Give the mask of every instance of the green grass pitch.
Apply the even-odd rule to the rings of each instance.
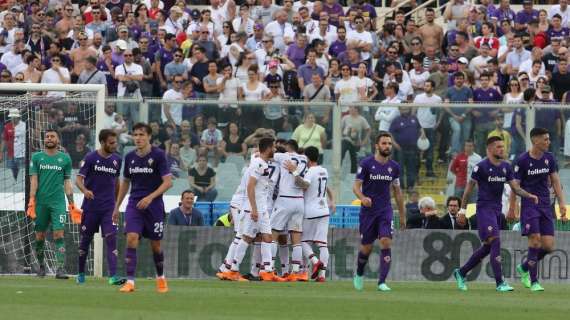
[[[366,282],[364,292],[356,292],[349,281],[318,283],[236,283],[213,280],[169,280],[170,292],[162,295],[155,292],[153,280],[137,280],[137,292],[130,294],[118,293],[118,287],[109,286],[106,281],[89,278],[85,285],[79,287],[73,280],[63,281],[50,278],[16,277],[0,276],[0,319],[8,320],[25,319],[69,319],[80,320],[95,319],[100,320],[123,319],[233,319],[290,319],[294,320],[311,319],[386,319],[400,320],[411,319],[475,319],[479,320],[528,319],[568,319],[569,306],[567,293],[568,286],[545,284],[546,292],[532,293],[515,283],[515,293],[496,293],[492,283],[469,283],[469,292],[458,292],[454,283],[402,282],[391,282],[392,292],[382,293],[375,291],[375,282]]]

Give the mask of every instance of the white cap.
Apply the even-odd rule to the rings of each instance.
[[[124,40],[120,39],[116,41],[116,47],[122,50],[126,50],[127,48],[127,42]]]
[[[19,110],[15,108],[11,108],[10,110],[9,108],[9,112],[8,117],[11,118],[21,118],[21,115]]]
[[[460,57],[458,60],[458,62],[464,64],[468,64],[469,62],[467,58],[465,57]]]

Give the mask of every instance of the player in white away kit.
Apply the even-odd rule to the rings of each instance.
[[[259,274],[261,279],[265,281],[284,281],[284,279],[276,276],[272,269],[271,264],[272,257],[271,252],[271,229],[269,221],[269,214],[267,211],[267,203],[269,183],[273,173],[270,169],[268,162],[273,156],[274,152],[274,140],[271,138],[262,138],[259,142],[259,157],[252,159],[247,172],[248,180],[246,187],[247,200],[242,203],[242,213],[239,225],[239,232],[242,236],[235,249],[235,252],[230,271],[223,272],[223,278],[234,281],[248,281],[239,274],[239,267],[249,246],[258,233],[260,233],[263,241],[261,244],[261,251],[263,266],[263,270]]]
[[[239,233],[239,223],[241,216],[241,207],[244,200],[246,200],[246,186],[248,177],[247,172],[247,168],[244,168],[243,174],[239,184],[230,202],[230,213],[234,225],[234,229],[235,235],[228,249],[227,254],[216,275],[220,280],[224,280],[223,277],[223,273],[230,270],[233,259],[235,253],[235,249],[241,239],[241,235]]]
[[[286,145],[287,153],[275,153],[274,160],[280,164],[281,169],[278,188],[279,192],[271,217],[271,225],[273,237],[273,241],[277,241],[280,234],[284,231],[288,230],[290,234],[292,243],[291,272],[287,278],[288,281],[308,281],[308,275],[300,271],[303,256],[301,242],[302,228],[304,213],[304,190],[295,184],[295,176],[287,170],[286,165],[289,161],[293,163],[297,166],[297,172],[299,176],[303,177],[306,171],[308,162],[306,156],[298,154],[298,146],[296,140],[289,140]],[[274,258],[277,252],[277,248],[274,244],[272,253]]]
[[[328,171],[317,163],[319,155],[318,149],[312,146],[305,149],[305,154],[309,161],[308,166],[309,167],[304,177],[301,177],[296,170],[297,166],[293,163],[287,162],[287,168],[295,177],[296,184],[300,187],[304,189],[304,203],[305,207],[303,224],[302,243],[303,253],[306,258],[310,260],[313,266],[311,278],[319,282],[325,282],[326,270],[329,258],[329,254],[327,243],[330,214],[335,212],[335,207],[333,195],[327,185],[328,179]],[[311,244],[316,244],[319,248],[319,259],[314,253]]]

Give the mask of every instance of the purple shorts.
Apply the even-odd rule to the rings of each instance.
[[[113,209],[102,211],[84,211],[82,215],[81,228],[81,234],[93,234],[99,232],[99,227],[102,231],[101,236],[103,237],[112,234],[117,233],[118,229],[117,225],[113,224],[112,217]]]
[[[361,211],[359,216],[360,220],[359,230],[361,238],[361,244],[366,245],[371,244],[377,239],[386,237],[388,238],[392,238],[392,220],[393,214],[392,210],[385,210],[387,211],[373,213],[364,211],[366,212]]]
[[[155,201],[144,210],[140,210],[136,208],[137,200],[133,200],[128,203],[125,213],[125,233],[136,233],[143,236],[145,238],[152,240],[161,240],[163,236],[165,214],[163,201]]]
[[[521,219],[520,219],[522,235],[527,236],[531,234],[537,234],[549,236],[554,236],[554,212],[552,207],[524,206],[521,209]]]
[[[481,241],[486,241],[490,237],[499,237],[500,235],[499,215],[502,214],[500,208],[477,207],[477,212],[476,217],[478,230],[478,234]]]

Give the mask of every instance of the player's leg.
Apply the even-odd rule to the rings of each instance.
[[[390,291],[391,289],[387,286],[385,282],[389,272],[391,264],[391,245],[392,241],[391,237],[382,235],[379,240],[380,252],[379,274],[378,285],[378,291]]]
[[[157,281],[156,282],[156,288],[158,293],[164,293],[168,292],[168,287],[164,273],[164,254],[161,248],[161,242],[160,238],[155,240],[150,240],[150,244],[153,255],[153,260],[155,265]]]
[[[85,281],[85,266],[89,253],[90,245],[94,237],[94,233],[98,230],[99,224],[98,218],[101,216],[94,212],[89,212],[85,211],[81,216],[80,235],[80,241],[78,251],[78,274],[76,280],[77,284],[83,284]]]
[[[108,265],[109,280],[109,284],[114,285],[123,285],[126,279],[117,276],[117,261],[118,257],[117,242],[117,237],[118,227],[113,223],[112,218],[112,211],[108,211],[101,214],[101,231],[104,238],[107,249],[106,254]]]
[[[262,240],[261,244],[262,268],[264,270],[259,272],[259,276],[262,281],[273,281],[282,282],[286,280],[280,277],[276,276],[272,264],[273,256],[272,252],[273,244],[273,236],[271,228],[269,214],[267,213],[260,213],[258,219],[259,232],[261,233]]]
[[[330,217],[326,216],[328,217],[319,218],[317,224],[316,233],[314,236],[314,242],[318,245],[319,249],[319,259],[320,265],[318,269],[318,274],[316,277],[318,282],[324,282],[326,277],[326,271],[328,266],[329,256],[329,250],[327,245],[328,241],[328,233],[329,221]]]
[[[164,293],[168,292],[168,287],[166,279],[164,275],[164,253],[161,247],[161,241],[163,237],[164,225],[164,206],[157,204],[154,206],[149,206],[143,213],[144,226],[142,236],[149,239],[156,273],[156,289],[158,293]]]
[[[257,223],[251,219],[250,211],[244,210],[241,216],[239,226],[239,234],[241,234],[241,238],[235,248],[234,255],[231,263],[230,270],[222,273],[222,278],[226,280],[231,280],[235,281],[244,280],[241,276],[239,272],[239,267],[242,262],[245,255],[248,247],[252,242],[257,233]]]
[[[489,237],[485,243],[490,245],[490,262],[494,275],[496,283],[496,290],[500,292],[504,292],[513,291],[514,289],[504,281],[502,273],[502,265],[500,249],[500,237],[497,231],[497,236]]]
[[[57,264],[56,277],[58,279],[67,279],[70,277],[66,274],[65,267],[65,251],[64,230],[67,217],[67,214],[65,210],[65,206],[63,203],[52,206],[51,205],[49,209],[51,214],[51,220],[53,232],[53,237],[55,245],[55,252]]]
[[[220,266],[217,274],[218,278],[223,272],[229,271],[231,267],[231,261],[234,255],[235,249],[241,237],[238,232],[239,230],[239,219],[240,221],[239,211],[236,207],[230,206],[230,212],[234,226],[235,235],[230,244],[225,258],[223,262]]]
[[[301,272],[300,268],[303,263],[303,252],[301,242],[303,227],[304,205],[303,199],[291,199],[292,206],[291,211],[287,225],[291,240],[292,245],[291,266],[291,280],[296,281],[308,281],[308,274],[305,272]]]
[[[257,234],[253,240],[253,246],[251,251],[250,262],[250,274],[245,276],[250,280],[256,280],[259,276],[259,272],[262,266],[261,247],[262,237],[261,239],[261,234]]]
[[[361,240],[360,248],[357,257],[357,269],[353,281],[354,288],[358,290],[363,290],[363,279],[365,268],[368,262],[369,256],[372,251],[373,244],[378,236],[379,230],[379,216],[375,214],[362,214],[361,212],[360,217],[359,231]]]
[[[535,208],[521,208],[521,227],[522,235],[528,237],[528,251],[526,260],[522,264],[518,265],[516,269],[521,278],[521,281],[526,288],[531,288],[534,284],[536,289],[540,289],[540,285],[538,283],[537,269],[538,259],[541,252],[540,216]]]
[[[127,282],[121,287],[120,291],[126,293],[135,291],[135,278],[137,262],[137,250],[140,240],[140,236],[145,228],[143,216],[145,213],[141,212],[133,206],[128,205],[126,209],[124,217],[125,221],[125,229],[127,245],[125,259],[125,266],[127,278]]]
[[[48,230],[50,218],[49,212],[46,207],[40,204],[36,204],[36,219],[34,220],[35,240],[35,248],[36,258],[38,262],[38,266],[37,275],[40,277],[44,277],[46,273],[45,264],[45,243],[46,231]]]
[[[289,273],[289,247],[288,240],[289,238],[287,233],[283,234],[278,235],[278,252],[281,265],[281,276],[287,276]]]

